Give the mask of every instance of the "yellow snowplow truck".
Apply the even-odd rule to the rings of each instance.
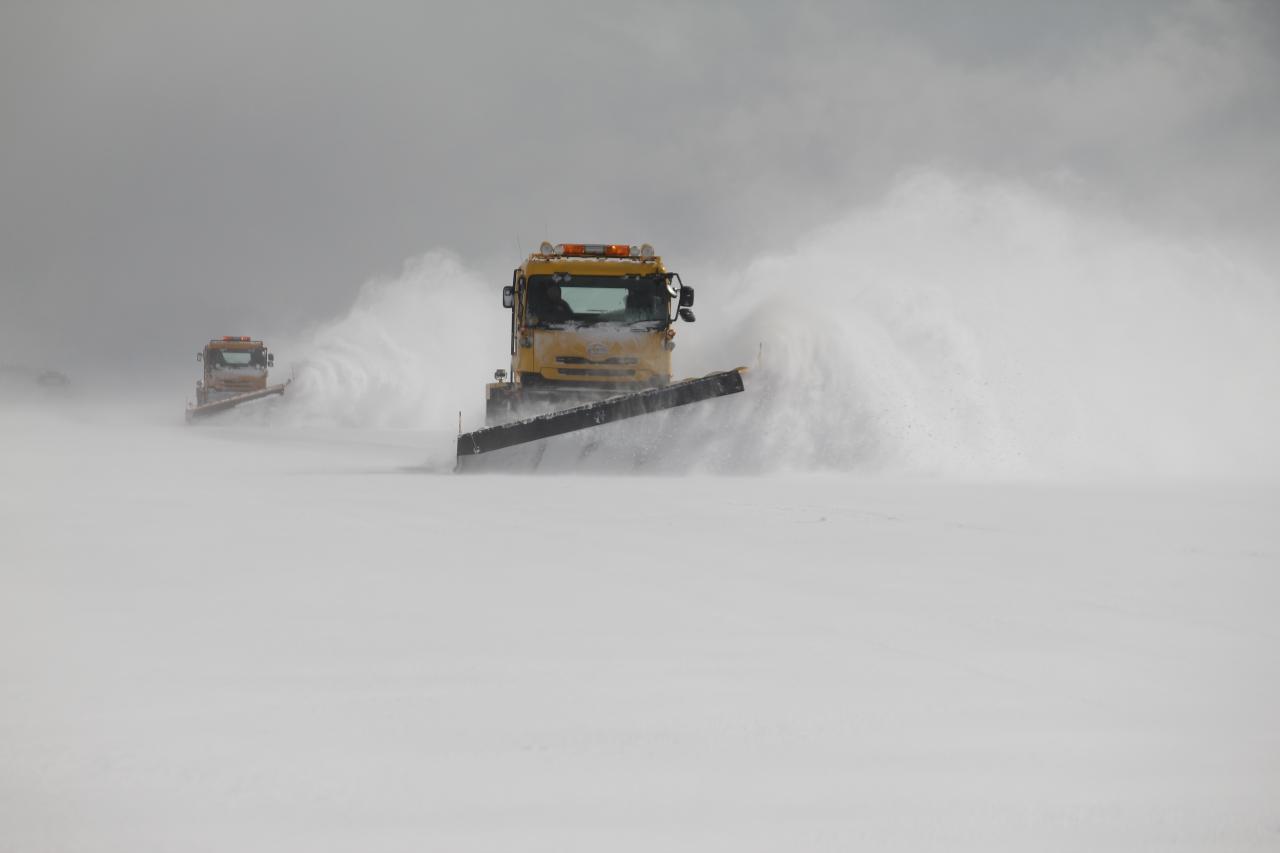
[[[666,267],[650,245],[602,244],[544,244],[513,272],[512,283],[503,289],[502,305],[510,311],[510,370],[495,371],[495,382],[486,386],[486,428],[458,436],[458,459],[543,438],[742,391],[741,368],[681,382],[672,382],[672,353],[676,345],[676,321],[693,322],[694,290]]]
[[[196,404],[187,408],[187,421],[231,408],[249,401],[283,393],[288,383],[268,386],[268,368],[274,365],[274,356],[261,341],[252,340],[249,336],[225,336],[212,340],[195,356],[203,365],[203,378],[196,383]]]

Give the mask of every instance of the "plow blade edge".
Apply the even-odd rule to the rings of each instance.
[[[460,462],[464,458],[680,406],[741,392],[745,389],[740,368],[611,398],[565,410],[514,422],[490,427],[458,435],[457,454]]]
[[[243,403],[274,395],[283,395],[288,382],[258,390],[188,408],[186,412],[187,421],[230,409]]]

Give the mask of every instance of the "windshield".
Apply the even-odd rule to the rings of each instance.
[[[529,325],[618,323],[623,324],[651,323],[664,325],[669,321],[668,310],[669,298],[664,277],[660,275],[630,276],[599,276],[559,274],[531,276],[528,282],[528,300],[527,321]]]
[[[250,350],[238,350],[216,349],[210,348],[207,355],[207,361],[213,368],[242,368],[246,367],[265,368],[266,363],[265,351],[261,348]]]

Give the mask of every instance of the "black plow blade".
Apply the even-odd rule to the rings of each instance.
[[[482,429],[458,435],[457,454],[460,463],[464,458],[680,406],[741,392],[745,389],[740,368],[611,398],[561,411]]]

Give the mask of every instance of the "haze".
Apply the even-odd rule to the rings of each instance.
[[[1278,228],[1280,14],[1271,2],[982,3],[953,8],[926,3],[674,4],[516,4],[463,7],[419,4],[8,2],[0,10],[0,303],[0,361],[75,370],[107,361],[139,372],[189,357],[196,343],[212,334],[296,330],[344,312],[360,284],[431,248],[449,248],[497,288],[518,259],[541,240],[648,240],[680,266],[744,264],[758,252],[784,250],[812,229],[882,198],[904,175],[926,167],[960,178],[1022,182],[1066,203],[1116,212],[1159,231],[1249,244],[1259,254]]]

